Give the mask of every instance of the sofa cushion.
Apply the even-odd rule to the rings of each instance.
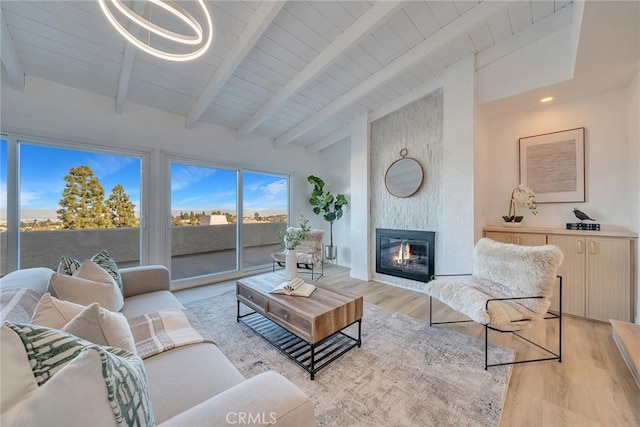
[[[155,312],[160,310],[171,309],[181,309],[185,307],[175,298],[171,292],[167,291],[157,291],[144,294],[138,295],[127,298],[121,311],[127,319],[133,318],[142,315]]]
[[[224,355],[216,345],[208,343],[202,343],[176,348],[172,350],[144,360],[145,367],[149,381],[149,391],[156,423],[161,423],[210,398],[244,381],[244,377]]]
[[[74,302],[85,306],[97,302],[102,307],[114,311],[118,311],[122,309],[123,305],[123,299],[122,292],[116,284],[112,276],[94,262],[86,259],[71,277],[57,273],[52,274],[50,281],[50,285],[59,299]]]
[[[28,390],[28,394],[10,408],[3,407],[2,424],[7,425],[140,425],[153,425],[154,421],[150,405],[147,382],[143,364],[139,358],[124,350],[100,347],[58,330],[31,325],[12,324],[7,322],[2,326],[4,334],[13,332],[20,340],[2,341],[21,348],[25,353],[15,355],[17,360],[30,367],[37,386]]]

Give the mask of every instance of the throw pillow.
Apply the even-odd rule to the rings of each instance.
[[[17,288],[0,289],[0,321],[8,320],[18,322],[28,322],[32,315],[37,305],[40,298],[40,294],[31,289]]]
[[[129,324],[123,314],[110,311],[101,307],[96,302],[87,307],[67,301],[61,301],[47,293],[41,299],[30,322],[36,325],[59,329],[98,345],[105,345],[124,349],[136,354],[135,344]]]
[[[127,320],[123,314],[110,311],[100,307],[96,302],[88,306],[61,329],[64,332],[72,334],[95,344],[124,349],[136,355],[136,349],[132,334]]]
[[[57,269],[57,272],[61,274],[71,275],[80,267],[81,263],[80,261],[73,258],[65,255],[66,256],[62,256]]]
[[[54,297],[49,293],[45,293],[38,303],[31,319],[31,323],[38,325],[59,329],[63,327],[76,316],[85,309],[85,306],[67,301],[63,301]]]
[[[23,355],[17,359],[31,369],[31,378],[35,378],[36,388],[31,387],[20,401],[8,408],[3,406],[0,423],[4,425],[128,425],[153,426],[154,422],[148,391],[148,383],[142,360],[125,350],[101,347],[87,342],[67,333],[45,327],[5,322],[1,329],[3,334],[14,334],[20,340],[2,340],[14,346],[21,346]],[[2,383],[6,382],[3,374]]]
[[[57,273],[53,273],[50,280],[50,286],[56,294],[59,299],[72,302],[86,306],[96,302],[102,307],[112,311],[118,311],[122,309],[124,302],[122,293],[112,277],[103,269],[94,262],[86,259],[72,277]]]
[[[114,279],[121,291],[123,286],[122,283],[122,279],[119,270],[115,261],[111,258],[106,250],[102,250],[90,259],[107,271]]]
[[[102,250],[91,257],[91,260],[107,271],[114,279],[119,288],[122,290],[122,279],[119,270],[115,261],[111,258],[106,250]],[[81,267],[81,262],[78,260],[68,256],[62,256],[57,271],[58,273],[68,275],[73,275],[77,269]]]

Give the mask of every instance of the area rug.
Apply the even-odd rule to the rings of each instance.
[[[426,323],[365,302],[362,329],[362,347],[353,349],[317,373],[314,381],[309,379],[309,374],[243,324],[235,322],[236,306],[234,291],[230,291],[220,295],[187,304],[226,355],[245,377],[249,378],[269,370],[274,370],[292,381],[314,401],[318,426],[493,426],[498,425],[511,370],[510,365],[484,370],[484,345],[482,341],[441,327],[431,327]],[[513,350],[491,345],[490,349],[492,360],[513,361]]]

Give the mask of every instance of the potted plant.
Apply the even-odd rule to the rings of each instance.
[[[516,215],[516,205],[520,205],[528,207],[535,216],[537,213],[537,205],[535,200],[536,194],[532,189],[523,184],[520,184],[512,190],[509,206],[508,215],[502,217],[506,224],[510,226],[520,226],[524,217]]]
[[[324,190],[324,181],[316,176],[310,175],[307,179],[309,183],[313,185],[313,188],[309,202],[313,207],[314,214],[322,215],[323,219],[330,223],[330,244],[325,246],[325,258],[331,260],[335,259],[337,254],[337,249],[333,244],[333,222],[340,219],[343,215],[343,206],[349,204],[343,194],[338,194],[335,196],[330,192]]]

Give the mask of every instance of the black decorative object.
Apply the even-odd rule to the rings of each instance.
[[[585,220],[595,221],[595,219],[590,218],[587,214],[581,211],[574,207],[573,212],[577,219],[579,219],[581,222]]]
[[[600,224],[596,223],[566,223],[566,229],[569,230],[579,230],[596,231],[601,231]]]

